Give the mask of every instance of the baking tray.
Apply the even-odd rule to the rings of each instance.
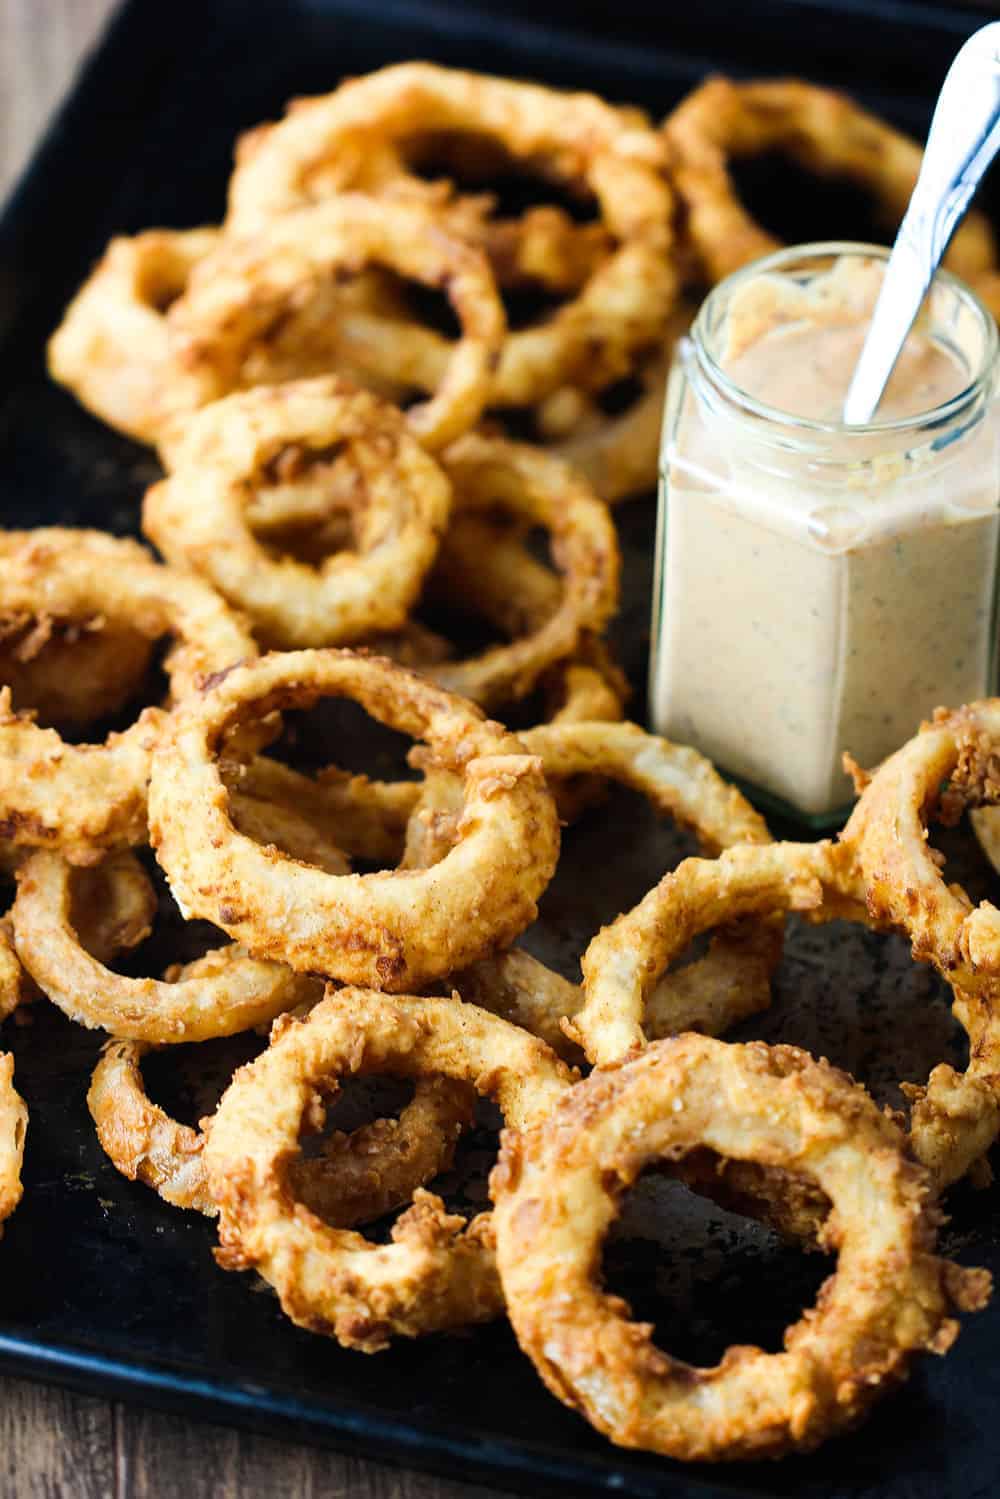
[[[862,1429],[807,1458],[705,1471],[614,1449],[548,1395],[503,1324],[463,1337],[433,1337],[366,1359],[294,1328],[251,1279],[218,1271],[211,1257],[212,1227],[122,1180],[102,1156],[84,1102],[98,1040],[40,1004],[27,1027],[6,1027],[30,1113],[24,1200],[0,1244],[0,1365],[7,1371],[533,1493],[937,1499],[995,1494],[1000,1486],[1000,1304],[967,1322],[952,1356],[926,1362]],[[947,58],[982,15],[916,4],[764,0],[752,7],[705,0],[690,8],[634,3],[623,30],[621,6],[550,3],[545,17],[526,0],[469,7],[297,0],[134,3],[120,11],[9,203],[0,225],[0,505],[3,524],[76,523],[132,531],[140,494],[157,469],[147,452],[105,430],[46,380],[41,351],[66,299],[111,234],[159,224],[188,225],[219,218],[234,134],[278,112],[284,100],[394,59],[420,57],[597,89],[661,112],[708,69],[801,73],[847,86],[909,128],[922,129]],[[635,1217],[646,1237],[619,1241],[609,1251],[608,1274],[660,1328],[671,1351],[707,1363],[733,1340],[777,1347],[782,1327],[813,1299],[826,1266],[675,1188],[662,1188]],[[772,1011],[739,1033],[801,1044],[850,1069],[891,1102],[894,1077],[922,1078],[940,1058],[962,1061],[941,981],[911,960],[903,942],[839,925],[815,931],[792,922]],[[569,976],[596,926],[630,905],[692,846],[623,792],[566,833],[564,861],[527,945]],[[779,228],[783,213],[799,237],[862,236],[868,227],[852,195],[791,185],[762,162],[748,187]],[[653,502],[640,500],[617,512],[625,558],[624,604],[615,639],[635,685],[644,680]],[[944,1246],[960,1260],[1000,1270],[1000,1192],[955,1189]],[[207,1065],[222,1077],[240,1043],[212,1044],[195,1055],[185,1048],[150,1067],[151,1090],[192,1117],[211,1103]],[[977,896],[1000,891],[964,832],[948,835],[949,864]],[[168,917],[151,946],[131,960],[135,971],[155,971],[183,939]],[[387,745],[360,728],[340,729],[341,747],[360,764],[382,763]]]

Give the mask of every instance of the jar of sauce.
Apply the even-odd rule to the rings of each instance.
[[[667,394],[661,455],[650,701],[655,730],[701,749],[767,807],[821,828],[840,820],[852,796],[842,752],[869,768],[897,748],[938,705],[955,705],[994,692],[1000,457],[996,388],[998,335],[995,320],[970,290],[946,272],[937,276],[871,426],[846,427],[841,409],[880,287],[888,251],[863,244],[822,244],[786,249],[744,268],[714,288],[678,351]]]

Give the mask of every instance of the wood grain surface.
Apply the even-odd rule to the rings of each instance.
[[[0,1496],[5,1499],[176,1499],[371,1499],[460,1499],[464,1494],[503,1499],[493,1491],[218,1428],[11,1379],[0,1379]],[[114,7],[114,0],[0,0],[0,192],[5,193],[29,156],[35,140]],[[169,4],[169,0],[142,0],[148,4]]]

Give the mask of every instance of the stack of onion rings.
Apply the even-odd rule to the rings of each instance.
[[[38,990],[78,1023],[110,1034],[88,1096],[99,1138],[119,1173],[218,1221],[222,1266],[259,1269],[294,1322],[364,1350],[511,1312],[516,1334],[550,1386],[615,1440],[687,1458],[719,1459],[805,1449],[856,1420],[923,1348],[944,1351],[956,1333],[950,1310],[982,1304],[988,1280],[933,1256],[934,1199],[963,1174],[982,1182],[1000,1117],[1000,913],[944,883],[926,843],[925,818],[1000,801],[1000,709],[994,701],[943,714],[873,776],[839,843],[773,844],[762,820],[701,756],[622,721],[628,687],[603,638],[618,603],[619,545],[606,505],[652,486],[669,346],[691,316],[687,295],[771,242],[736,201],[728,158],[777,146],[814,172],[862,181],[896,219],[920,161],[917,148],[839,97],[801,84],[706,84],[657,131],[642,113],[598,99],[419,63],[349,81],[241,141],[224,226],[113,241],[49,345],[50,368],[97,416],[158,449],[169,474],[146,495],[144,526],[168,561],[98,532],[0,533],[0,866],[19,887],[0,929],[0,1020]],[[732,1348],[717,1369],[692,1369],[666,1357],[595,1282],[601,1240],[624,1190],[652,1162],[705,1195],[842,1258],[815,1311],[788,1333],[784,1354]],[[901,931],[947,979],[971,1052],[964,1074],[941,1064],[910,1095],[908,1137],[850,1080],[795,1050],[706,1040],[768,1005],[787,910]],[[577,986],[518,947],[559,858],[559,821],[579,817],[617,780],[697,834],[703,847],[589,944]],[[197,1129],[172,1118],[146,1094],[141,1059],[150,1050],[268,1025],[272,1037]],[[341,696],[413,739],[412,780],[389,780],[389,751],[374,749],[365,774],[295,769],[325,751],[294,711]],[[155,892],[134,850],[151,843],[185,918],[207,917],[233,940],[156,978],[127,977],[110,966],[151,931]],[[493,1184],[497,1218],[449,1213],[433,1179],[452,1163],[476,1091],[499,1103],[507,1129]],[[382,1071],[414,1082],[401,1116],[314,1142],[342,1079]],[[0,1058],[0,1220],[19,1198],[25,1112]],[[993,236],[973,218],[955,239],[952,262],[995,298]],[[511,168],[542,180],[542,200],[511,214],[485,187]],[[165,701],[134,711],[161,636],[171,637]],[[387,1246],[353,1229],[402,1208]],[[461,615],[486,624],[475,646],[449,623]],[[688,942],[710,935],[706,954],[682,964]],[[517,736],[480,710],[532,724]],[[549,533],[551,564],[537,556],[537,531]],[[583,1084],[567,1064],[597,1067]]]

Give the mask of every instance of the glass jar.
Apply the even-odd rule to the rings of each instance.
[[[821,828],[841,819],[853,793],[841,761],[844,751],[869,768],[900,745],[935,708],[989,695],[994,689],[998,523],[997,325],[977,297],[953,276],[938,274],[917,325],[930,357],[946,356],[957,391],[932,409],[849,428],[834,417],[801,417],[760,400],[740,351],[769,330],[797,336],[803,306],[827,307],[834,284],[852,298],[863,281],[871,294],[854,308],[860,345],[889,251],[845,242],[786,249],[746,267],[713,289],[677,353],[668,388],[661,453],[650,693],[651,716],[657,732],[699,748],[767,807]],[[798,397],[831,372],[804,357],[785,370],[786,404],[802,409]],[[831,392],[837,414],[845,389]]]

